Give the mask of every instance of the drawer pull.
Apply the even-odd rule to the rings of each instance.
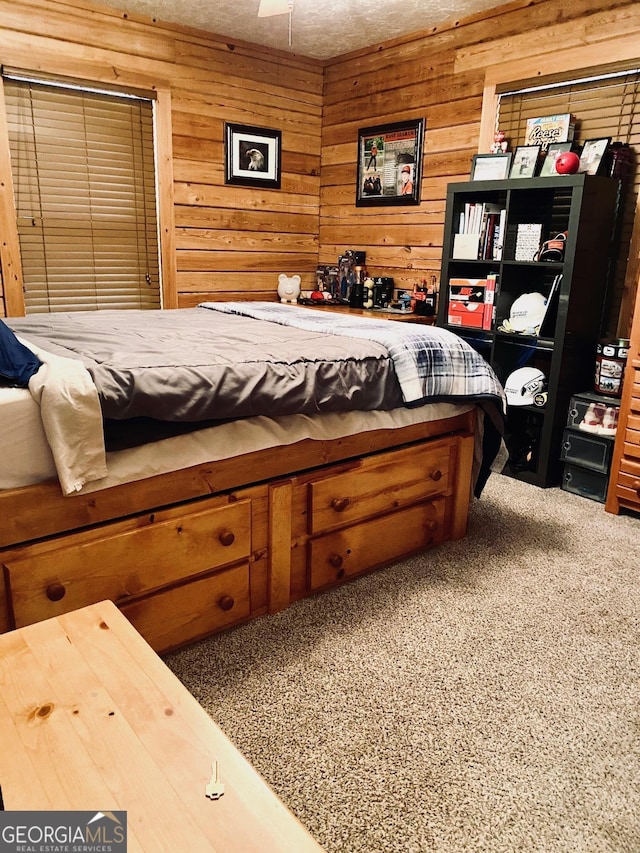
[[[225,611],[230,611],[234,607],[235,603],[234,598],[230,595],[222,595],[218,601],[218,604],[221,610]]]
[[[430,476],[433,481],[437,482],[441,479],[443,475],[441,469],[437,469],[432,472]]]
[[[334,498],[331,502],[331,507],[338,513],[342,512],[349,506],[350,502],[349,498]]]
[[[46,589],[46,595],[49,600],[53,602],[59,601],[66,595],[66,590],[63,584],[59,583],[51,583]]]
[[[636,492],[640,497],[640,480],[636,480],[632,482],[632,487]]]
[[[227,547],[233,544],[235,540],[235,535],[231,531],[225,530],[219,536],[219,540],[221,544],[225,547]]]
[[[340,569],[343,563],[343,559],[341,555],[336,553],[331,553],[328,558],[328,561],[333,568]]]

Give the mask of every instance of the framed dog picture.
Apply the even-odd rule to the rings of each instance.
[[[277,130],[237,124],[225,123],[225,183],[273,189],[281,189],[281,131]]]

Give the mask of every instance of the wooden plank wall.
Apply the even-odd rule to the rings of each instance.
[[[398,287],[410,288],[422,278],[439,278],[447,182],[468,180],[473,153],[489,149],[481,147],[483,95],[487,85],[503,80],[520,80],[605,64],[633,56],[640,59],[640,3],[607,0],[578,0],[564,5],[548,0],[521,0],[476,16],[329,61],[325,69],[320,236],[320,263],[332,263],[347,248],[365,250],[369,274],[393,276]],[[388,208],[355,208],[357,133],[359,127],[424,116],[426,127],[420,207]],[[615,310],[619,309],[622,297],[619,293]]]
[[[318,255],[319,198],[323,68],[319,62],[160,23],[78,0],[0,0],[0,63],[30,70],[160,92],[159,112],[171,125],[169,134],[162,128],[172,160],[174,206],[168,211],[176,226],[166,237],[176,255],[165,264],[165,273],[173,282],[165,303],[187,307],[205,299],[248,298],[276,299],[278,273],[300,273],[306,286],[313,282]],[[224,121],[282,130],[282,186],[278,191],[224,185]],[[5,276],[5,292],[10,284]]]
[[[172,223],[164,242],[171,248],[164,260],[169,287],[166,303],[187,307],[207,298],[274,298],[278,272],[301,273],[305,287],[311,287],[316,262],[333,263],[348,248],[365,249],[371,273],[392,275],[400,287],[410,287],[422,278],[439,277],[446,184],[468,178],[471,159],[490,128],[492,85],[506,77],[517,80],[600,64],[640,55],[640,5],[633,0],[574,0],[568,5],[549,0],[519,0],[478,15],[322,63],[140,18],[80,0],[0,0],[0,62],[14,66],[31,65],[34,70],[158,91],[170,159],[171,186],[162,195]],[[420,206],[404,208],[355,208],[357,133],[358,127],[422,116],[427,120]],[[283,189],[266,191],[225,186],[223,172],[223,128],[224,120],[283,129]],[[5,297],[13,282],[5,275]]]

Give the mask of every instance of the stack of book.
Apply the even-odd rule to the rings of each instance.
[[[486,203],[466,203],[464,209],[460,214],[458,226],[458,232],[454,237],[453,259],[468,259],[501,260],[502,252],[506,213],[506,209],[497,204]]]

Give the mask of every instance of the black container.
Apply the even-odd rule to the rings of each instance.
[[[416,299],[415,303],[414,312],[416,315],[425,316],[434,316],[436,312],[436,298],[435,294],[427,294],[424,299]]]
[[[608,473],[600,473],[578,466],[566,464],[561,484],[561,488],[566,491],[603,503],[606,499],[608,484]]]
[[[562,461],[602,473],[608,473],[613,450],[613,437],[600,437],[574,431],[570,429],[565,429],[561,449],[561,457]]]
[[[394,281],[392,277],[375,277],[373,289],[373,306],[376,308],[387,308],[393,300],[393,295]]]
[[[349,299],[349,305],[353,308],[362,308],[364,303],[364,293],[365,289],[363,284],[359,283],[354,283],[351,288]]]

